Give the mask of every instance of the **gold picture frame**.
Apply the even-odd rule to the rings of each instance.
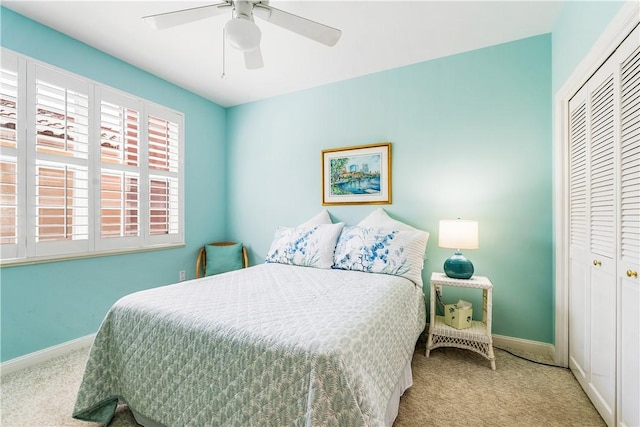
[[[391,204],[391,142],[322,150],[322,205],[387,204]]]

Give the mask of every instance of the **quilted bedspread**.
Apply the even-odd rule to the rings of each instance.
[[[134,293],[117,301],[107,314],[94,341],[72,415],[78,419],[108,423],[113,416],[118,400],[123,401],[136,411],[167,426],[382,426],[387,405],[401,373],[413,354],[415,343],[425,324],[425,307],[422,289],[407,279],[389,275],[272,264],[263,264],[246,269]]]

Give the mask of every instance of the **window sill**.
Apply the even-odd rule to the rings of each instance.
[[[182,248],[187,245],[183,243],[175,243],[166,245],[134,249],[109,251],[81,254],[76,254],[55,256],[51,256],[35,258],[18,258],[14,259],[0,260],[0,267],[5,268],[19,266],[31,265],[55,262],[92,258],[121,255],[163,250]]]

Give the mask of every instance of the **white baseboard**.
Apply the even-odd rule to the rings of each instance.
[[[494,346],[499,347],[504,347],[518,351],[523,351],[542,356],[548,356],[554,359],[555,348],[552,344],[535,341],[493,334],[492,337]]]
[[[76,350],[92,346],[96,334],[92,334],[57,345],[19,357],[0,363],[0,375],[6,375],[47,361],[70,353]]]

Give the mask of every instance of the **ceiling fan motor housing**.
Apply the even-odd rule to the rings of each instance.
[[[253,22],[252,15],[253,4],[248,1],[236,1],[234,5],[233,19],[226,23],[224,28],[227,39],[232,47],[245,52],[254,50],[259,47],[261,39],[261,32],[258,26]]]

